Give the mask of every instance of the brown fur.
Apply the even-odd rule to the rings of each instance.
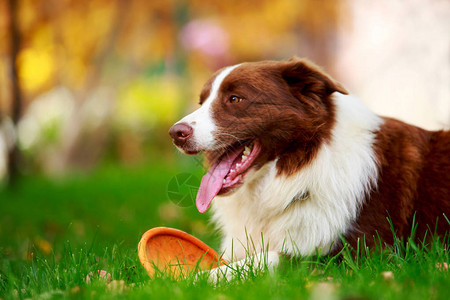
[[[366,242],[370,245],[374,243],[373,237],[379,235],[384,242],[392,243],[393,239],[392,231],[386,218],[390,217],[397,236],[402,237],[410,237],[413,220],[417,226],[416,237],[423,238],[428,229],[428,235],[434,234],[443,235],[450,230],[450,226],[442,214],[450,218],[450,131],[442,131],[432,132],[389,118],[385,118],[385,122],[377,134],[377,140],[375,145],[379,166],[379,173],[378,188],[369,195],[355,224],[354,231],[347,234],[347,240],[354,244],[363,232],[366,236]]]

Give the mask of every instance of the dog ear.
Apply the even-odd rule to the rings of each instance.
[[[293,56],[290,60],[282,64],[281,69],[281,73],[282,77],[288,85],[291,92],[295,97],[299,93],[305,96],[313,96],[321,98],[329,95],[335,92],[338,92],[344,94],[348,94],[347,90],[339,83],[333,79],[318,66],[306,59],[301,59]]]

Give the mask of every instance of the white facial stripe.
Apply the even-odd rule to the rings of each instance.
[[[212,117],[211,105],[218,95],[220,87],[223,81],[223,80],[240,64],[228,67],[218,74],[212,84],[210,93],[208,97],[199,109],[188,115],[179,121],[178,123],[188,123],[193,129],[193,140],[199,149],[204,150],[208,149],[212,150],[214,146],[214,138],[213,133],[216,129],[216,125]]]
[[[210,105],[212,101],[216,98],[217,98],[219,89],[223,81],[234,69],[240,65],[240,64],[232,66],[231,66],[224,69],[215,79],[212,85],[212,86],[209,97],[208,97],[203,105],[208,104]]]

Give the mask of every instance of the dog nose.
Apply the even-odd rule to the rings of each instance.
[[[179,123],[177,124],[176,124],[170,128],[169,133],[176,145],[182,145],[192,136],[193,132],[193,128],[189,125],[186,123]]]

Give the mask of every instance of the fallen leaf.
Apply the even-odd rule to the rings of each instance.
[[[81,290],[82,289],[78,286],[76,286],[74,287],[70,290],[71,295],[72,294],[76,294],[80,292]]]
[[[337,295],[336,294],[336,285],[328,282],[320,282],[313,285],[310,297],[311,300],[331,300],[338,299]]]
[[[385,271],[381,273],[382,276],[384,280],[389,280],[389,281],[394,279],[394,275],[392,271]]]
[[[123,293],[126,287],[125,282],[124,280],[113,280],[108,284],[107,289],[113,292],[119,293]]]
[[[45,254],[50,254],[52,250],[52,246],[51,245],[47,240],[40,238],[36,238],[35,241],[35,245],[39,250]]]

